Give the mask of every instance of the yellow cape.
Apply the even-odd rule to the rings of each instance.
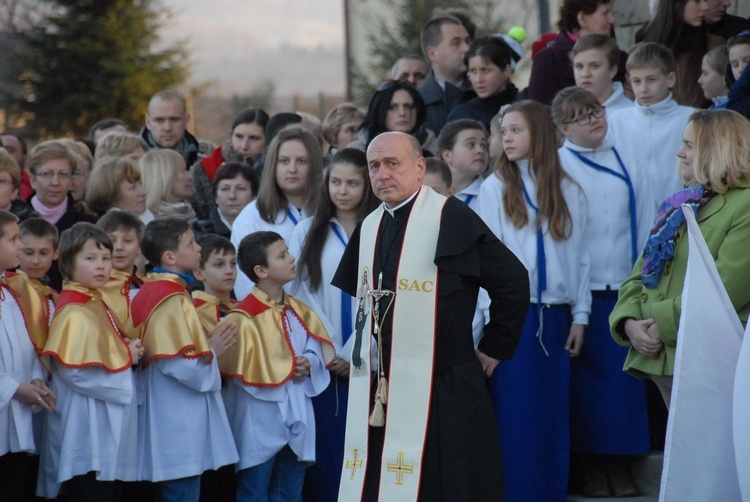
[[[208,365],[213,359],[213,353],[208,343],[205,332],[187,290],[185,282],[175,274],[165,273],[153,273],[148,275],[145,283],[131,303],[131,311],[134,324],[141,329],[141,338],[144,348],[143,366],[147,366],[153,358],[174,358],[178,357],[195,358],[205,358]]]
[[[73,281],[66,281],[63,286],[63,290],[58,300],[58,306],[52,321],[46,346],[40,355],[47,366],[50,358],[54,358],[64,366],[71,368],[100,367],[110,372],[121,372],[130,367],[133,363],[128,344],[113,316],[106,308],[98,291],[88,289]]]
[[[140,330],[133,325],[130,309],[131,303],[130,294],[130,290],[133,284],[133,278],[131,274],[113,268],[110,279],[100,290],[103,300],[107,306],[115,315],[120,325],[124,330],[126,335],[132,339],[138,339]]]
[[[241,379],[245,385],[261,387],[279,387],[293,377],[295,370],[295,355],[283,317],[290,310],[298,319],[306,330],[308,336],[317,340],[321,343],[325,363],[327,366],[335,356],[335,350],[324,326],[316,314],[301,302],[285,294],[286,304],[278,304],[256,286],[250,295],[231,311],[220,324],[227,323],[235,325],[238,333],[238,340],[236,344],[225,351],[219,359],[220,369],[224,377]]]
[[[3,281],[10,289],[20,308],[30,338],[37,351],[41,352],[47,341],[51,319],[48,298],[55,302],[58,294],[51,288],[32,278],[21,271],[12,274],[8,273]]]
[[[217,326],[220,320],[220,306],[223,305],[228,311],[236,307],[239,303],[234,300],[225,301],[215,296],[202,291],[195,290],[191,292],[192,299],[202,325],[207,334],[213,332]]]

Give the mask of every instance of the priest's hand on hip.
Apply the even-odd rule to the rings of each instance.
[[[482,366],[484,373],[487,378],[490,378],[496,367],[500,362],[500,360],[491,357],[485,354],[479,350],[476,351],[477,356]]]

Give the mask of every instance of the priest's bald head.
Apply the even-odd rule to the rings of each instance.
[[[367,150],[367,159],[371,184],[374,194],[390,208],[398,206],[421,188],[426,168],[426,163],[418,140],[411,135],[399,132],[387,132],[379,135],[373,139]]]

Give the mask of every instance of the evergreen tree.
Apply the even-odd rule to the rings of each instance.
[[[17,34],[22,48],[13,63],[22,93],[16,97],[15,108],[29,118],[27,129],[31,136],[85,135],[92,124],[105,117],[121,118],[135,130],[142,124],[149,98],[156,92],[182,83],[187,77],[189,65],[182,42],[166,48],[156,48],[160,41],[158,31],[169,18],[170,12],[153,0],[44,0],[45,7],[38,19]]]

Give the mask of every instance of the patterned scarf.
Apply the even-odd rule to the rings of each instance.
[[[661,205],[657,213],[643,252],[642,283],[645,287],[652,289],[657,287],[661,271],[665,263],[673,259],[678,231],[685,221],[685,216],[681,209],[682,204],[690,205],[696,215],[699,209],[716,194],[710,188],[703,186],[695,186],[683,189],[666,199]]]

